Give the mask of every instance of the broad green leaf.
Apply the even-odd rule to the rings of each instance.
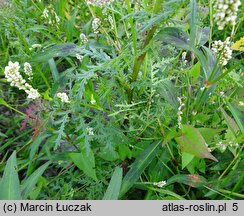
[[[116,168],[113,174],[108,187],[105,194],[103,198],[103,200],[116,200],[118,199],[121,186],[122,181],[123,169],[120,167],[116,167]]]
[[[159,147],[159,145],[163,142],[159,141],[155,141],[142,152],[135,161],[132,165],[130,169],[124,178],[122,182],[121,190],[120,193],[120,197],[124,195],[134,184],[139,178],[142,173],[155,157],[158,151]]]
[[[226,102],[234,118],[242,133],[244,133],[244,117],[242,113],[229,102],[228,101]]]
[[[20,184],[18,174],[16,169],[17,165],[16,156],[16,151],[14,151],[8,160],[4,170],[3,176],[0,183],[0,200],[17,200],[21,199],[21,195]]]
[[[183,169],[193,160],[194,156],[194,155],[184,152],[182,152],[182,169]]]
[[[201,134],[198,130],[193,127],[189,125],[182,125],[182,136],[175,138],[175,139],[180,146],[182,152],[186,152],[193,155],[197,157],[203,158],[207,158],[217,161],[217,159],[209,152],[205,141]]]
[[[21,187],[21,192],[23,199],[27,199],[28,196],[35,186],[38,180],[50,164],[50,162],[48,162],[46,163],[41,166],[34,172],[25,180],[24,181]]]
[[[207,184],[207,182],[205,178],[199,175],[195,174],[186,174],[188,175],[182,174],[179,174],[175,175],[169,179],[168,178],[167,185],[169,185],[176,182],[178,183],[182,183],[196,188],[201,187],[206,184]]]
[[[52,58],[57,57],[63,57],[72,56],[78,53],[81,53],[82,49],[82,48],[72,43],[64,43],[66,44],[61,44],[55,45],[40,52],[33,56],[31,60],[30,58],[30,61],[35,62],[43,62],[47,61]]]
[[[94,156],[92,151],[90,151],[88,155],[84,152],[76,153],[69,153],[69,155],[74,164],[87,175],[87,176],[93,178],[91,179],[97,180],[97,178],[95,170],[95,161]]]
[[[220,129],[204,128],[198,128],[199,133],[200,132],[207,144],[211,142],[214,138],[214,136],[218,134],[225,129]]]

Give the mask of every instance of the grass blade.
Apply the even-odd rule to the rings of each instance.
[[[106,192],[103,198],[103,200],[116,200],[118,199],[121,186],[122,180],[122,176],[123,172],[122,168],[118,167],[117,166],[113,174],[110,182]]]
[[[196,39],[197,23],[197,4],[196,0],[190,0],[190,27],[191,25],[190,35],[191,41],[193,44],[194,46]]]

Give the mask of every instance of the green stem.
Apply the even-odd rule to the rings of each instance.
[[[137,53],[137,46],[136,42],[137,44],[136,35],[135,26],[133,20],[133,19],[134,18],[130,17],[129,21],[130,23],[132,36],[133,44],[134,54],[136,57]],[[132,13],[131,7],[130,0],[126,0],[127,8],[129,14]]]
[[[223,172],[218,179],[220,181],[227,172],[229,170],[239,157],[241,152],[242,152],[242,147],[239,152],[228,166]]]
[[[238,66],[242,64],[244,61],[244,59],[239,60],[235,65],[234,65],[229,69],[220,75],[219,77],[212,81],[210,82],[213,84],[217,83],[218,81],[224,77]]]
[[[133,68],[133,69],[130,82],[131,83],[135,82],[137,79],[140,68],[144,59],[146,55],[147,51],[144,51],[135,61]],[[158,26],[159,25],[154,25],[149,31],[146,37],[142,47],[142,50],[145,49],[153,37],[154,34]],[[153,13],[157,13],[160,12],[161,8],[161,2],[162,4],[163,0],[156,0],[154,5],[153,12]],[[128,93],[128,103],[131,103],[133,98],[133,90],[131,89]]]
[[[209,49],[211,47],[212,39],[213,25],[213,4],[212,0],[210,0],[209,5],[210,20],[210,27],[209,42]]]
[[[235,193],[237,192],[232,192],[227,190],[221,189],[219,189],[220,192],[235,196],[240,198],[244,198],[244,195],[243,194]]]

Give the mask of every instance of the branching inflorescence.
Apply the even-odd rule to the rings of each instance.
[[[7,80],[10,84],[12,86],[16,87],[21,90],[24,90],[28,95],[28,97],[26,98],[35,99],[40,97],[40,95],[36,89],[35,89],[29,84],[26,81],[22,76],[19,71],[20,67],[18,62],[12,63],[14,62],[9,61],[8,66],[5,67],[5,69],[4,73]],[[27,75],[31,75],[30,70],[31,66],[29,64],[27,68],[27,66],[25,66],[25,71]],[[31,71],[32,73],[32,70]]]
[[[237,16],[238,8],[241,4],[240,0],[216,0],[216,1],[214,5],[215,12],[214,19],[217,25],[219,30],[223,30],[225,26],[226,26],[229,24],[233,26],[236,24],[236,20]]]

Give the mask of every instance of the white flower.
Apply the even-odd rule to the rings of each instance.
[[[28,97],[26,98],[35,99],[40,97],[40,95],[37,90],[31,87],[30,89],[26,89],[25,91],[28,95]]]
[[[224,42],[223,42],[219,40],[218,41],[214,41],[212,45],[212,50],[217,57],[219,57],[219,63],[223,66],[225,66],[232,57],[232,53],[231,46],[230,38],[228,36]]]
[[[154,182],[153,185],[158,187],[161,188],[165,186],[167,184],[166,181],[162,181],[158,182]]]
[[[87,4],[89,4],[100,7],[102,6],[111,4],[114,0],[87,0]]]
[[[37,48],[41,48],[43,46],[40,44],[33,44],[29,49],[30,51]]]
[[[99,30],[98,29],[101,23],[101,20],[98,18],[94,18],[92,22],[92,28],[95,34],[99,33]]]
[[[80,61],[85,57],[79,54],[76,54],[76,58]]]
[[[181,98],[179,97],[177,97],[177,99],[180,105],[178,108],[177,114],[178,118],[177,120],[178,128],[181,129],[182,127],[182,117],[183,111],[182,113],[183,107],[185,104],[183,103]]]
[[[225,93],[226,92],[221,91],[220,94],[221,97],[224,97]]]
[[[60,19],[56,13],[53,8],[48,9],[46,8],[45,8],[42,14],[42,17],[49,23],[47,24],[54,25],[59,25],[60,21]]]
[[[35,99],[39,97],[40,97],[40,95],[37,90],[33,88],[30,84],[26,83],[26,81],[22,76],[19,71],[20,67],[18,62],[12,63],[14,62],[9,61],[8,66],[5,67],[5,69],[4,73],[7,80],[10,84],[12,86],[16,87],[21,90],[24,90],[28,95],[27,99],[28,98]]]
[[[241,4],[240,0],[216,0],[215,4],[214,5],[215,12],[214,17],[213,15],[215,21],[218,26],[219,31],[220,30],[223,30],[225,26],[229,24],[233,26],[236,24],[236,20],[237,16],[238,8]]]
[[[88,134],[88,135],[93,136],[94,136],[94,132],[92,127],[87,127],[86,130]]]
[[[239,104],[239,106],[244,106],[244,102],[240,101]]]
[[[47,8],[45,8],[42,15],[43,15],[44,18],[47,19],[49,18],[49,12]]]
[[[31,80],[33,75],[33,74],[31,65],[27,62],[25,62],[24,65],[24,70],[25,74],[30,78],[27,78]]]
[[[96,104],[96,100],[94,98],[93,93],[91,96],[91,101],[90,101],[92,105]]]
[[[80,34],[80,39],[83,44],[87,43],[88,41],[88,40],[85,34],[83,33]]]
[[[68,95],[65,93],[63,93],[59,92],[58,94],[57,92],[57,97],[60,98],[61,101],[65,103],[70,103]]]

